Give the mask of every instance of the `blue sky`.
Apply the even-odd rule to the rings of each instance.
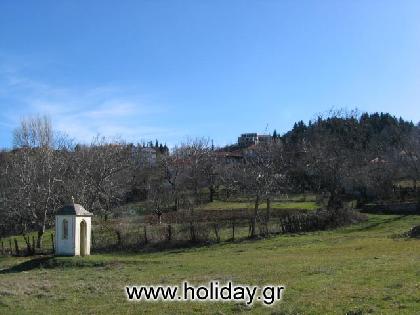
[[[87,142],[98,133],[107,136],[118,136],[133,142],[155,138],[172,145],[188,137],[209,137],[220,145],[234,142],[241,132],[287,131],[300,119],[306,121],[332,108],[358,108],[363,111],[386,111],[416,122],[420,121],[420,1],[351,0],[347,1],[219,0],[69,1],[25,1],[1,0],[0,8],[0,147],[11,147],[11,132],[22,117],[35,114],[46,114],[50,116],[56,129],[63,131],[81,142]]]

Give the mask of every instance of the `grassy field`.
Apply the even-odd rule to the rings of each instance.
[[[318,207],[315,202],[316,200],[316,196],[312,194],[291,194],[287,195],[276,196],[273,200],[272,205],[272,209],[281,209],[290,208],[294,209],[299,208],[310,210],[316,209]],[[252,198],[241,197],[237,197],[233,200],[227,201],[216,200],[211,203],[205,203],[197,207],[197,209],[213,210],[240,209],[250,209],[254,207],[254,202]],[[134,202],[116,208],[112,211],[122,216],[139,215],[151,214],[154,209],[146,202]],[[260,209],[265,209],[267,204],[263,201],[260,205]]]
[[[200,205],[196,210],[215,210],[238,209],[253,209],[254,205],[253,201],[231,201],[233,202],[220,201],[218,200],[213,202]],[[320,207],[313,201],[276,201],[271,203],[271,210],[282,209],[295,209],[314,210]],[[265,202],[262,202],[259,207],[259,209],[264,210],[268,208]]]
[[[420,223],[420,216],[405,216],[371,215],[367,222],[334,231],[278,236],[263,240],[223,243],[211,246],[152,253],[95,255],[83,258],[46,258],[44,268],[29,258],[0,257],[0,314],[108,314],[112,313],[127,314],[242,314],[420,314],[420,240],[407,239],[397,235]],[[124,291],[124,285],[155,284],[177,285],[186,279],[195,284],[205,283],[210,280],[229,281],[251,285],[286,284],[284,299],[272,307],[266,307],[257,302],[250,308],[242,304],[227,303],[143,302],[127,302]]]
[[[394,182],[394,184],[400,187],[405,188],[412,188],[414,187],[414,183],[413,180],[402,180]]]

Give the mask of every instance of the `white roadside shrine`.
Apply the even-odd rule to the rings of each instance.
[[[91,241],[91,218],[93,214],[84,209],[80,204],[71,203],[61,208],[56,212],[55,219],[55,255],[60,256],[81,256],[90,255]]]

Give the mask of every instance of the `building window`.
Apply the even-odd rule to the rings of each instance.
[[[63,230],[62,239],[68,239],[68,222],[65,218],[62,223],[63,226]]]

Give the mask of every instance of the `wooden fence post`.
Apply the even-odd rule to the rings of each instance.
[[[12,246],[12,242],[10,238],[9,239],[9,251],[11,256],[13,253]]]
[[[35,236],[32,236],[32,254],[35,254]]]
[[[144,227],[144,241],[146,245],[148,243],[147,234],[147,229],[145,224]]]
[[[5,242],[1,241],[1,251],[2,255],[5,255],[4,247],[4,243]]]
[[[232,220],[232,241],[236,240],[235,239],[235,220]]]
[[[93,230],[91,232],[91,242],[93,248],[95,245],[95,240]]]
[[[280,218],[279,228],[279,232],[280,234],[284,234],[285,232],[283,221],[283,220],[284,219]]]
[[[190,227],[189,225],[190,233],[190,240],[191,242],[195,242],[197,241],[195,228],[193,223],[194,222],[190,221]]]
[[[172,239],[172,227],[170,223],[167,227],[168,231],[167,229],[167,240],[169,243]]]
[[[214,231],[216,238],[216,240],[219,244],[220,240],[220,236],[219,231],[220,225],[219,227],[218,223],[214,223],[213,225]]]
[[[53,253],[55,253],[55,248],[54,235],[52,232],[51,235],[52,249]]]
[[[19,253],[20,255],[18,243],[16,239],[14,239],[15,249],[15,253],[18,257]]]

